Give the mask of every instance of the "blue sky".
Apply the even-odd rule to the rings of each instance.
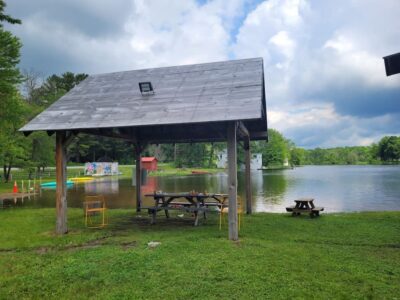
[[[208,1],[178,0],[8,0],[7,12],[23,21],[22,26],[8,26],[23,41],[21,68],[38,72],[45,76],[66,71],[81,72],[92,74],[142,68],[205,62],[253,57],[264,57],[269,126],[281,131],[298,145],[309,148],[354,145],[366,145],[379,140],[383,135],[400,135],[400,75],[386,77],[382,57],[400,51],[400,0],[340,0],[336,1],[298,0],[270,0],[266,1],[244,0],[212,0]]]

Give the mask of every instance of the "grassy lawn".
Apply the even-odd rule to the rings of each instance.
[[[14,182],[11,182],[5,183],[1,181],[0,184],[0,194],[3,193],[9,193],[13,191],[13,186]]]
[[[244,218],[244,226],[240,233],[240,242],[227,241],[227,227],[219,232],[216,215],[212,215],[198,227],[193,227],[190,215],[183,219],[174,217],[168,221],[160,215],[157,225],[150,226],[145,212],[140,216],[129,210],[110,210],[110,226],[104,229],[86,229],[83,225],[82,209],[69,209],[69,235],[54,237],[55,209],[28,209],[20,208],[0,210],[0,299],[35,298],[65,298],[72,299],[95,298],[136,299],[141,298],[164,299],[201,299],[330,298],[350,299],[357,298],[397,299],[400,294],[400,212],[355,213],[349,214],[329,214],[313,219],[306,217],[293,218],[285,214],[257,214]],[[162,244],[154,249],[148,249],[148,241],[158,241]]]

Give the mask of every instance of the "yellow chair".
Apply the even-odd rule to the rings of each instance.
[[[223,198],[223,200],[219,206],[220,210],[219,215],[219,228],[221,231],[222,225],[223,221],[224,223],[224,218],[223,216],[224,214],[228,215],[229,211],[229,204],[228,206],[229,197],[227,196]],[[241,227],[243,210],[242,200],[240,196],[237,196],[237,204],[238,224],[238,229],[239,231]]]
[[[89,228],[101,228],[107,225],[108,221],[106,217],[106,203],[103,195],[95,195],[93,196],[86,196],[85,199],[84,205],[85,221],[85,225]],[[99,214],[101,214],[101,223],[93,223],[92,217],[93,217]]]

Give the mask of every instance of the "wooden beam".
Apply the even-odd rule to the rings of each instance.
[[[229,125],[227,131],[228,165],[228,185],[229,207],[228,215],[229,221],[229,240],[238,240],[238,226],[237,203],[237,144],[236,140],[237,124],[238,123],[234,122]]]
[[[141,211],[141,180],[141,159],[142,145],[136,142],[135,147],[136,167],[136,211],[139,212]]]
[[[72,131],[67,131],[65,134],[65,138],[64,143],[66,150],[68,146],[73,142],[75,136],[76,136]]]
[[[56,234],[64,234],[68,232],[67,223],[67,213],[66,182],[66,155],[67,157],[66,148],[66,133],[62,131],[56,132],[56,212],[57,216],[56,225]]]
[[[244,124],[244,123],[240,121],[239,123],[238,121],[238,133],[241,138],[245,139],[250,137],[249,131],[248,130]]]
[[[212,123],[208,124],[185,124],[185,126],[180,125],[180,126],[173,125],[165,126],[157,126],[145,127],[141,128],[142,136],[146,138],[146,140],[153,144],[166,143],[175,143],[173,142],[182,143],[205,142],[222,141],[226,141],[226,123]]]
[[[268,135],[267,131],[263,132],[252,132],[250,136],[251,138],[251,140],[266,140],[268,143]]]
[[[99,129],[84,129],[80,130],[80,132],[88,134],[102,136],[121,139],[132,142],[137,142],[136,137],[130,134],[128,134],[124,133],[121,129],[117,128],[101,128]]]
[[[251,215],[252,211],[252,196],[251,175],[251,157],[250,144],[250,140],[248,139],[244,141],[245,159],[245,180],[246,200],[246,213]]]
[[[188,124],[175,125],[145,126],[139,128],[131,127],[99,128],[91,128],[67,130],[74,135],[82,133],[122,139],[132,143],[140,142],[142,144],[145,142],[149,144],[178,143],[211,142],[222,142],[226,141],[227,135],[226,136],[228,122],[209,122],[211,123]],[[239,122],[237,133],[241,140],[246,139],[249,135],[251,140],[263,140],[267,138],[267,131],[255,131],[254,124],[249,121],[247,122]],[[48,131],[49,135],[54,133],[54,131]]]

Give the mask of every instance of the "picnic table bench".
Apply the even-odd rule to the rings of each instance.
[[[211,211],[210,207],[220,206],[224,201],[228,195],[222,194],[196,193],[192,192],[186,193],[170,193],[154,192],[154,193],[144,195],[147,197],[152,197],[154,201],[154,206],[142,206],[141,209],[147,209],[148,213],[152,215],[151,224],[154,224],[156,221],[157,212],[163,210],[164,210],[166,218],[169,218],[169,210],[179,210],[191,213],[195,215],[194,226],[198,226],[199,217],[199,213],[203,213],[204,219],[206,219],[206,212]],[[185,201],[175,201],[179,199],[185,199]]]
[[[286,207],[286,211],[288,212],[292,212],[292,216],[297,216],[301,214],[302,213],[309,213],[310,217],[319,216],[319,213],[324,210],[324,207],[316,207],[314,204],[314,199],[312,198],[299,198],[301,199],[294,200],[296,204],[293,206]]]

